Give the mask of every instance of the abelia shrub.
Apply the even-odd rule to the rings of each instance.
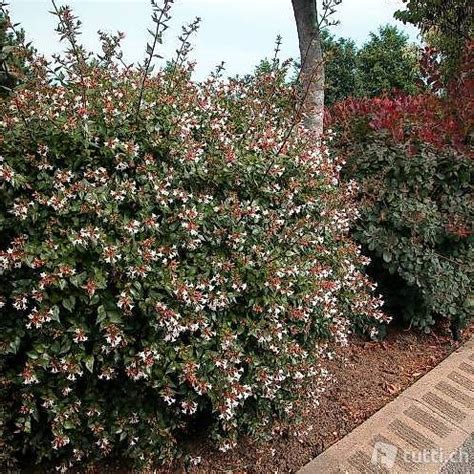
[[[373,335],[386,319],[362,269],[368,262],[347,233],[357,214],[354,183],[339,183],[340,163],[300,125],[293,89],[284,83],[287,65],[274,64],[272,70],[250,78],[223,80],[216,73],[200,84],[189,79],[193,67],[185,59],[194,25],[185,30],[179,57],[163,69],[151,74],[152,44],[143,68],[124,66],[116,48],[121,38],[103,35],[104,55],[92,58],[77,44],[77,22],[68,7],[58,9],[60,35],[70,41],[70,49],[52,65],[40,56],[31,61],[32,79],[17,88],[8,101],[1,102],[0,223],[1,378],[3,442],[13,451],[40,461],[47,459],[64,460],[65,466],[115,454],[143,463],[173,458],[188,427],[204,420],[221,450],[231,448],[240,432],[257,434],[270,429],[273,420],[294,417],[297,399],[307,390],[323,390],[327,374],[321,362],[328,351],[327,340],[344,343],[355,326]],[[169,1],[162,10],[156,7],[157,40],[169,14]]]
[[[344,170],[344,179],[356,179],[360,187],[361,215],[353,229],[354,238],[364,247],[365,254],[372,258],[370,273],[379,284],[388,309],[412,325],[429,331],[439,316],[449,319],[455,337],[459,336],[459,331],[472,317],[473,309],[471,285],[473,268],[472,224],[474,216],[471,178],[473,170],[472,127],[472,45],[467,45],[463,72],[441,95],[438,87],[430,94],[394,99],[352,100],[336,105],[328,117],[337,131],[334,149],[348,160]]]

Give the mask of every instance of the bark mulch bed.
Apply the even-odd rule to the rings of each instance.
[[[344,364],[341,358],[328,363],[328,369],[335,375],[335,381],[321,397],[319,406],[305,406],[305,417],[308,421],[308,429],[304,436],[280,438],[275,439],[270,442],[259,443],[243,438],[235,450],[225,453],[220,453],[208,445],[197,447],[193,450],[201,457],[201,463],[190,472],[207,473],[288,473],[296,471],[331,445],[347,434],[444,359],[474,332],[472,327],[465,331],[461,341],[454,342],[446,328],[438,328],[432,335],[392,327],[387,337],[383,342],[368,342],[354,338],[349,345],[341,351],[346,360]],[[174,468],[163,472],[187,472],[182,468]]]

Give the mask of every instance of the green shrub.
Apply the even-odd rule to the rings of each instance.
[[[407,148],[404,144],[388,143],[382,139],[375,139],[353,153],[348,163],[348,173],[360,183],[362,194],[361,216],[354,230],[354,236],[374,259],[372,268],[380,283],[386,304],[415,326],[428,330],[434,324],[436,315],[452,319],[454,327],[463,326],[472,315],[471,283],[473,266],[472,228],[473,217],[471,175],[473,168],[471,158],[449,147],[438,149],[428,145]]]
[[[8,16],[2,12],[0,3],[0,98],[5,97],[10,93],[11,89],[15,87],[28,72],[25,67],[26,57],[31,57],[33,51],[30,45],[24,43],[24,31],[13,26],[13,31],[9,31],[10,22]],[[23,42],[23,48],[16,47]]]
[[[272,419],[295,416],[295,402],[308,385],[314,390],[325,385],[325,372],[320,365],[329,338],[343,343],[354,325],[374,334],[384,319],[379,300],[370,296],[371,284],[361,271],[367,262],[347,233],[356,213],[353,186],[338,184],[339,165],[295,120],[292,107],[294,91],[283,82],[287,70],[275,67],[250,79],[224,81],[214,76],[201,84],[192,82],[184,55],[193,26],[186,30],[180,55],[169,67],[150,76],[148,69],[155,51],[151,45],[143,69],[117,67],[121,55],[114,52],[120,38],[104,36],[104,56],[93,61],[77,43],[77,24],[69,9],[59,9],[59,33],[71,42],[59,71],[39,57],[30,65],[37,78],[16,88],[9,102],[1,102],[0,225],[1,386],[3,443],[15,452],[37,460],[62,459],[69,464],[116,454],[144,463],[175,456],[178,439],[193,422],[207,420],[211,434],[224,451],[233,445],[239,432],[259,433],[270,428]],[[159,15],[157,8],[157,38],[161,39]]]
[[[416,96],[400,96],[392,98],[350,99],[336,104],[327,116],[328,121],[337,131],[333,149],[348,161],[343,173],[345,180],[355,179],[360,187],[361,214],[353,230],[353,235],[372,259],[370,272],[379,284],[387,307],[395,314],[403,316],[410,324],[428,331],[438,317],[449,318],[454,337],[458,337],[460,329],[471,319],[473,311],[472,275],[473,269],[472,225],[474,214],[471,177],[473,169],[474,151],[472,145],[474,125],[472,85],[473,81],[474,45],[472,41],[466,43],[457,77],[443,87],[440,80],[441,73],[436,51],[426,47],[422,60],[422,69],[430,90]]]

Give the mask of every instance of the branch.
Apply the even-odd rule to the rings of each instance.
[[[151,69],[151,65],[152,61],[155,56],[155,52],[157,45],[162,43],[162,36],[164,31],[168,28],[167,23],[170,19],[169,11],[171,10],[171,6],[174,0],[164,0],[163,8],[158,7],[155,0],[151,0],[153,11],[152,19],[156,26],[154,32],[150,30],[149,31],[153,38],[153,45],[147,44],[147,56],[145,60],[145,64],[143,69],[143,73],[140,86],[139,97],[137,103],[135,120],[138,122],[141,106],[143,98],[146,80]]]

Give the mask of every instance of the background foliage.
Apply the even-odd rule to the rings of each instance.
[[[394,26],[388,25],[380,28],[377,33],[371,33],[369,40],[358,53],[358,70],[359,90],[357,95],[365,97],[374,97],[393,90],[408,94],[415,94],[418,88],[420,76],[419,71],[419,63],[416,46],[409,43],[409,38]]]
[[[421,80],[421,73],[419,65],[419,48],[415,45],[410,43],[408,37],[394,26],[387,25],[379,28],[378,33],[371,33],[368,41],[359,49],[351,39],[341,38],[336,39],[325,30],[322,35],[322,42],[325,55],[326,87],[326,104],[330,105],[340,100],[350,97],[373,97],[395,93],[415,94],[420,90]]]
[[[455,334],[472,317],[473,307],[472,293],[473,251],[472,225],[474,214],[472,195],[473,147],[472,48],[468,48],[458,78],[450,83],[447,94],[440,95],[437,89],[419,96],[361,100],[351,99],[336,105],[331,111],[331,124],[338,129],[336,149],[347,157],[346,176],[357,180],[361,186],[361,217],[354,229],[354,236],[374,260],[370,271],[379,283],[387,305],[394,313],[402,316],[413,325],[428,330],[438,315],[451,319]],[[427,59],[424,63],[435,64]]]
[[[17,84],[26,78],[29,72],[25,62],[34,54],[34,49],[31,44],[25,42],[25,32],[17,25],[12,25],[10,19],[0,11],[0,97],[6,97]]]
[[[468,0],[402,0],[406,8],[396,12],[395,17],[405,23],[410,23],[420,28],[425,40],[442,54],[442,71],[445,82],[454,79],[462,63],[464,47],[466,43],[471,40],[474,32],[474,6],[472,1]]]

